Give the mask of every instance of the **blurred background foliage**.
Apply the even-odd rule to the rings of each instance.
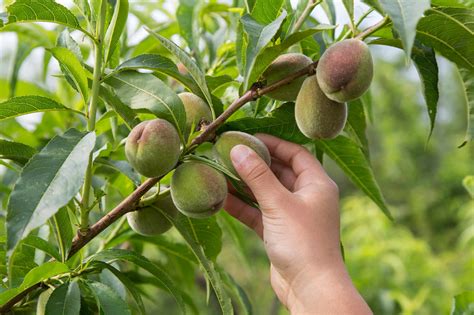
[[[474,173],[474,153],[472,144],[457,149],[464,139],[466,127],[466,104],[462,96],[458,70],[447,60],[438,57],[440,69],[440,97],[436,127],[429,140],[429,121],[419,79],[412,64],[407,64],[403,54],[400,50],[379,46],[371,46],[375,59],[375,76],[369,93],[364,101],[369,119],[368,132],[370,156],[374,172],[395,218],[391,223],[372,202],[354,187],[341,171],[328,158],[324,164],[341,189],[342,238],[347,266],[355,284],[376,314],[449,314],[453,296],[467,290],[474,290],[474,201],[468,190],[473,188],[473,179],[466,178]],[[220,213],[217,221],[224,227],[222,251],[217,260],[247,293],[255,314],[286,314],[271,289],[268,274],[268,262],[260,240],[249,230],[232,220],[224,213]],[[162,254],[160,244],[169,241],[178,242],[177,232],[173,231],[163,236],[152,238],[133,237],[124,246],[132,247],[152,260],[164,265],[171,276],[183,279],[181,287],[193,299],[200,314],[214,314],[219,311],[212,293],[207,307],[206,281],[187,260]],[[69,114],[55,112],[0,122],[0,133],[4,138],[21,139],[23,143],[39,148],[54,135],[76,123],[77,118]],[[16,95],[37,94],[57,98],[71,107],[78,107],[80,101],[64,80],[42,80],[43,74],[23,65],[19,78]],[[175,300],[152,284],[139,287],[146,296],[145,305],[150,314],[177,314]],[[0,34],[2,39],[0,79],[0,101],[9,97],[9,76],[15,56],[14,44],[16,39],[9,34]],[[110,174],[104,169],[102,173],[114,178],[108,188],[106,210],[134,189],[124,176]],[[0,168],[0,190],[1,208],[6,209],[8,187],[16,180],[16,172],[7,170],[14,168],[13,164],[3,164]],[[130,266],[124,266],[126,272],[138,283],[154,282],[152,278]],[[145,52],[164,53],[145,39],[128,54],[133,55]],[[98,279],[125,294],[120,284],[104,270]],[[215,68],[214,74],[229,74],[234,78],[235,62],[226,69],[225,63]],[[161,23],[162,34],[173,34],[177,32],[176,23]],[[222,89],[220,95],[226,102],[236,96],[235,91]],[[145,20],[149,18],[137,10],[133,13],[145,24],[154,22]],[[25,65],[35,63],[42,55],[32,54]],[[98,129],[109,133],[110,126],[99,122]],[[85,60],[91,52],[81,46]],[[5,236],[3,221],[0,225],[0,235]],[[125,227],[122,237],[126,237],[130,230]],[[48,74],[56,74],[54,67]],[[120,244],[120,236],[114,243]],[[203,22],[213,23],[212,19]]]

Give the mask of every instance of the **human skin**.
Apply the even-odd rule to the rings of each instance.
[[[255,231],[264,241],[264,245],[271,264],[270,271],[271,284],[279,300],[294,314],[373,314],[354,286],[344,264],[341,253],[339,232],[340,224],[338,187],[325,172],[318,160],[302,146],[268,135],[261,134],[256,136],[263,141],[268,148],[272,157],[271,168],[251,149],[243,145],[236,145],[231,152],[231,158],[237,172],[250,189],[259,205],[260,210],[248,205],[232,194],[228,195],[224,207],[227,212]]]

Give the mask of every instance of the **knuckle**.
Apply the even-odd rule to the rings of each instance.
[[[253,183],[257,183],[261,181],[267,174],[267,170],[268,172],[267,166],[261,163],[259,163],[249,169],[247,176],[248,180],[249,181]]]

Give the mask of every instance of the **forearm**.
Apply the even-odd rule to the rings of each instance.
[[[372,314],[371,310],[355,288],[345,267],[342,260],[324,270],[315,269],[300,276],[291,286],[287,301],[288,307],[292,315],[310,314],[314,315],[319,314],[359,314],[363,315],[368,314]]]

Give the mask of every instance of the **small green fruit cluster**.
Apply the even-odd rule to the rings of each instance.
[[[227,195],[227,182],[225,177],[221,172],[206,164],[196,161],[182,163],[175,171],[171,180],[171,194],[174,202],[179,211],[190,217],[197,218],[202,218],[207,217],[215,213],[222,207]],[[236,145],[241,144],[249,146],[253,150],[268,164],[270,164],[270,155],[264,143],[252,135],[236,131],[229,131],[222,134],[216,142],[213,148],[214,154],[217,161],[236,175],[237,175],[230,158],[230,151]]]
[[[301,81],[296,80],[284,88],[276,90],[281,94],[274,95],[276,91],[269,92],[268,96],[278,100],[291,101],[295,100],[295,118],[300,131],[306,136],[313,139],[330,139],[336,137],[344,128],[347,118],[347,107],[345,103],[358,98],[363,95],[370,85],[373,75],[373,63],[369,48],[363,41],[356,39],[347,39],[333,45],[326,50],[319,60],[315,76],[311,76]],[[279,57],[268,68],[264,74],[268,84],[284,78],[285,76],[310,64],[311,60],[305,61],[306,56],[299,54],[287,54]],[[286,93],[285,97],[281,97],[282,93]],[[289,97],[297,95],[295,98]]]

